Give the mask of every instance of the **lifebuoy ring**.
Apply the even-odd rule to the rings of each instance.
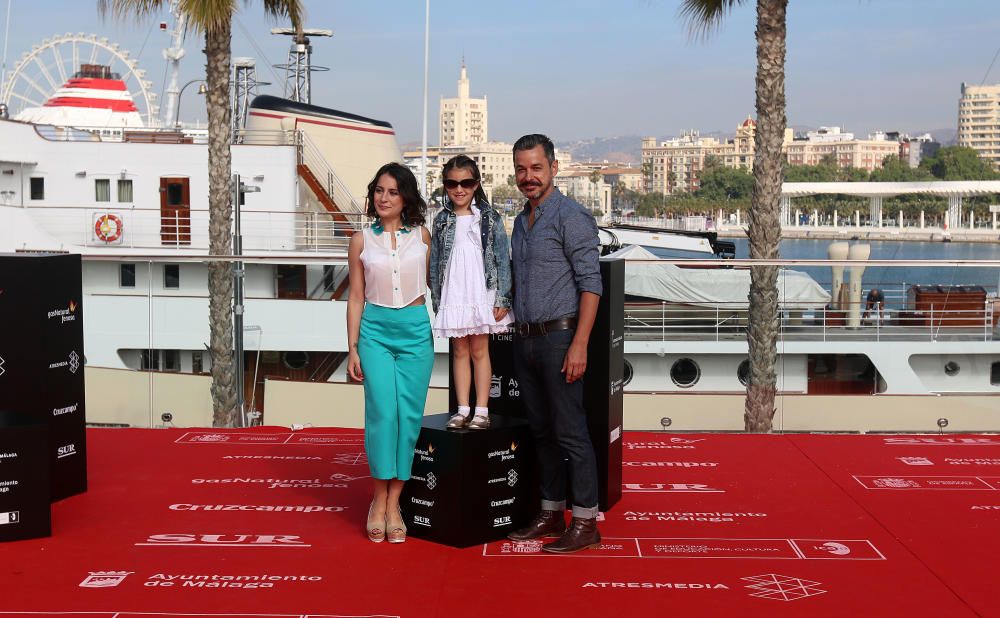
[[[110,243],[114,242],[120,238],[123,232],[123,222],[119,216],[112,214],[105,214],[98,218],[95,224],[95,233],[98,238],[106,243]]]

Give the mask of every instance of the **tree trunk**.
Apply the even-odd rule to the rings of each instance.
[[[754,182],[751,205],[748,215],[750,258],[772,260],[778,259],[781,234],[780,209],[780,195],[783,178],[782,143],[786,126],[784,76],[786,48],[786,12],[788,0],[757,0],[757,54],[756,99],[757,123],[755,139]],[[748,334],[750,373],[745,404],[745,428],[747,432],[770,433],[775,410],[778,319],[778,295],[777,284],[778,266],[751,266]]]
[[[206,31],[205,40],[208,126],[209,208],[209,254],[215,256],[232,256],[231,139],[229,93],[231,50],[231,21],[227,20],[224,24]],[[232,314],[233,294],[233,279],[232,262],[209,262],[210,351],[212,358],[213,427],[236,427],[237,416],[234,366]]]

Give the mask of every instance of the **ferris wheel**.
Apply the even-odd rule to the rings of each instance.
[[[146,126],[154,126],[157,122],[158,107],[155,93],[150,90],[152,84],[145,79],[145,71],[139,68],[136,60],[130,58],[130,52],[105,38],[96,35],[72,34],[68,33],[45,39],[21,57],[9,74],[6,82],[0,85],[0,102],[7,104],[11,117],[27,108],[40,107],[71,77],[80,69],[81,64],[95,64],[109,66],[111,72],[120,76]]]

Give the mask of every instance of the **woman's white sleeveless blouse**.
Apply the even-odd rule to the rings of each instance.
[[[427,245],[422,241],[420,228],[376,234],[370,227],[363,230],[364,243],[361,258],[364,269],[366,302],[390,308],[403,308],[426,293]],[[396,240],[396,249],[391,245],[394,236]]]

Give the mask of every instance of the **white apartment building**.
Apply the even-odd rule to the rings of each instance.
[[[642,138],[642,160],[648,171],[644,190],[669,194],[678,191],[694,192],[699,188],[699,174],[704,169],[705,159],[709,156],[715,157],[726,167],[752,169],[754,153],[755,121],[749,117],[737,127],[736,137],[722,142],[715,138],[702,138],[697,130],[684,132],[681,137],[657,143],[654,137]]]
[[[900,145],[898,139],[889,139],[885,133],[871,134],[868,139],[859,139],[852,133],[842,131],[840,127],[821,127],[816,131],[808,131],[804,137],[797,137],[783,145],[789,165],[817,165],[826,157],[833,157],[839,167],[845,168],[850,167],[871,171],[882,168],[884,159],[889,155],[900,155]]]
[[[585,207],[594,211],[599,211],[605,215],[610,215],[611,209],[611,197],[612,187],[607,183],[603,174],[598,170],[597,184],[592,179],[593,169],[579,167],[561,170],[554,180],[554,185],[565,195],[577,201]]]
[[[614,202],[615,190],[619,183],[626,189],[639,192],[643,191],[643,180],[641,168],[627,167],[622,164],[615,164],[586,162],[564,166],[560,166],[560,170],[554,181],[555,186],[564,194],[578,201],[586,207],[609,216]]]
[[[899,139],[900,143],[899,158],[911,168],[918,168],[923,158],[934,156],[940,148],[940,143],[936,141],[928,132],[922,135],[913,137],[903,134]]]
[[[1000,171],[1000,84],[978,86],[962,83],[959,105],[958,145],[969,147],[977,151],[980,157],[989,162],[995,170]]]
[[[628,190],[638,192],[643,191],[643,181],[641,169],[632,167],[608,167],[601,170],[605,182],[613,189],[620,183]]]
[[[657,144],[655,138],[647,137],[642,139],[642,159],[647,175],[644,180],[645,191],[671,194],[680,191],[693,192],[700,188],[699,174],[704,170],[706,157],[713,156],[725,167],[752,170],[754,160],[756,124],[752,118],[747,118],[737,128],[735,137],[724,141],[708,137],[702,137],[694,130],[683,133],[681,137],[663,141]],[[790,165],[816,165],[830,155],[840,167],[853,167],[869,171],[881,168],[885,157],[900,154],[900,143],[898,137],[894,139],[885,133],[878,133],[861,140],[852,133],[842,131],[840,127],[821,127],[814,131],[808,131],[804,136],[794,137],[792,130],[786,128],[782,148]]]
[[[439,144],[444,147],[467,144],[480,144],[488,141],[488,114],[486,97],[480,98],[470,98],[470,89],[466,66],[463,60],[457,85],[457,98],[442,98],[440,102],[439,121]]]
[[[404,163],[415,176],[419,185],[426,177],[426,192],[429,196],[442,185],[441,175],[443,162],[440,157],[440,149],[436,147],[428,147],[427,151],[426,168],[424,164],[423,153],[421,149],[406,151],[402,153]]]

